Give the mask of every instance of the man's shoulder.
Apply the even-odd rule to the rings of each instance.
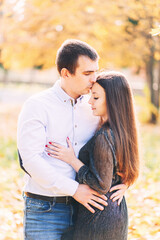
[[[47,88],[49,89],[44,90],[33,95],[28,98],[24,103],[24,105],[29,104],[31,104],[42,103],[42,104],[46,102],[44,101],[49,101],[50,99],[54,97],[54,92],[53,94],[52,88]]]
[[[47,104],[45,103],[49,102],[49,98],[47,101],[47,99],[51,93],[50,92],[50,88],[49,88],[33,95],[26,100],[23,105],[21,110],[20,115],[22,117],[27,116],[27,118],[32,116],[32,117],[34,116],[42,118],[44,117],[46,112],[46,108]]]
[[[42,98],[51,94],[51,89],[53,88],[50,88],[46,89],[35,94],[31,96],[28,100],[38,100]]]

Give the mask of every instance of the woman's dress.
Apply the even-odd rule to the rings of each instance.
[[[117,201],[113,202],[109,199],[113,192],[109,193],[109,189],[113,186],[121,183],[121,179],[117,174],[117,165],[115,153],[115,143],[113,133],[111,129],[102,127],[81,149],[79,153],[79,158],[85,165],[81,167],[77,175],[78,180],[80,184],[86,184],[103,195],[104,193],[107,197],[108,206],[104,206],[104,210],[102,211],[92,206],[95,210],[95,213],[92,213],[88,210],[82,205],[78,203],[78,208],[74,230],[74,234],[72,232],[73,240],[127,240],[128,224],[128,215],[126,203],[124,196],[121,203],[118,207]]]

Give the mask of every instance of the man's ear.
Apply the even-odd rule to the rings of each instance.
[[[71,73],[67,70],[69,69],[63,68],[61,70],[61,77],[66,78],[68,78],[70,74]]]

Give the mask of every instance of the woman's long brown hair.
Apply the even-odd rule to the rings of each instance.
[[[116,154],[118,165],[118,170],[117,174],[121,176],[122,182],[128,185],[128,186],[134,183],[137,178],[139,174],[139,156],[138,141],[138,137],[136,123],[133,98],[132,92],[129,84],[125,77],[121,73],[117,72],[104,72],[99,74],[97,78],[97,82],[104,88],[106,95],[108,121],[113,131],[115,137],[116,149]]]

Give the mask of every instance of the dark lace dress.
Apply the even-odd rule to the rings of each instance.
[[[78,210],[75,224],[74,233],[69,238],[75,240],[127,240],[128,224],[128,215],[126,203],[124,196],[120,206],[118,206],[117,201],[113,202],[109,199],[112,193],[108,192],[111,187],[121,183],[120,177],[116,174],[117,170],[117,164],[115,154],[115,150],[114,137],[112,132],[110,128],[101,128],[82,148],[79,154],[79,158],[85,165],[81,167],[77,175],[79,183],[84,183],[88,185],[95,190],[102,194],[106,195],[108,199],[108,206],[104,207],[103,211],[96,209],[94,214],[89,211],[82,205],[78,203]]]

